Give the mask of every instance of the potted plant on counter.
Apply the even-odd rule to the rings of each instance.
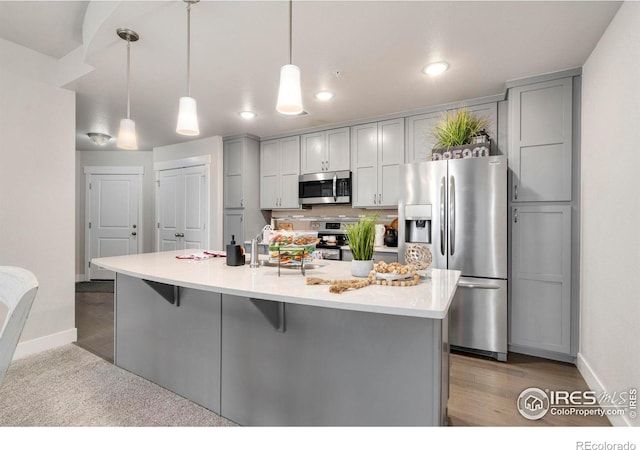
[[[365,216],[355,223],[346,225],[346,232],[353,257],[351,264],[351,275],[357,277],[367,277],[373,268],[373,259],[375,235],[375,227],[377,216]]]

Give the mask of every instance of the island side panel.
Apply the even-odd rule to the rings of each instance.
[[[413,426],[444,425],[443,414],[446,408],[441,402],[449,396],[442,383],[448,384],[448,355],[442,355],[447,346],[442,339],[444,329],[440,320],[408,317],[289,304],[284,305],[284,332],[278,331],[278,303],[227,295],[222,295],[222,383],[221,414],[242,425],[293,426]]]
[[[140,279],[117,274],[116,289],[115,364],[193,401],[215,412],[220,413],[220,363],[221,297],[219,293],[183,288],[179,290],[180,297],[179,306],[171,304]]]

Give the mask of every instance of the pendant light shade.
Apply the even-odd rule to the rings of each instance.
[[[190,18],[191,6],[200,0],[184,0],[187,5],[187,96],[181,97],[179,101],[179,111],[176,132],[183,135],[190,136],[196,136],[200,134],[198,121],[196,100],[191,97],[190,88],[190,42],[191,33]]]
[[[295,115],[303,112],[302,98],[300,80],[300,70],[298,66],[290,64],[282,66],[280,74],[280,81],[278,97],[276,109],[279,113],[289,115]]]
[[[127,42],[127,115],[126,119],[121,119],[117,142],[117,147],[122,149],[131,150],[137,150],[138,148],[134,121],[130,119],[130,76],[131,72],[130,67],[130,43],[139,40],[139,36],[135,31],[124,28],[119,28],[117,31],[118,36]]]
[[[117,147],[128,150],[138,150],[137,137],[135,129],[135,122],[130,119],[121,119],[119,131],[117,141]]]
[[[279,88],[276,111],[282,114],[289,115],[297,115],[302,113],[303,109],[300,78],[300,68],[292,63],[292,0],[290,0],[289,5],[289,63],[281,67]]]
[[[177,127],[176,129],[177,133],[184,135],[193,136],[199,135],[199,131],[196,100],[191,97],[181,97],[179,101],[179,113]]]

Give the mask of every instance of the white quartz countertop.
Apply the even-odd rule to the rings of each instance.
[[[276,267],[249,268],[250,256],[246,255],[247,265],[234,267],[226,265],[226,258],[213,258],[205,260],[177,259],[176,256],[197,253],[202,250],[174,251],[92,259],[92,264],[125,275],[178,286],[253,298],[305,305],[397,315],[437,319],[445,318],[453,298],[460,275],[459,271],[433,269],[430,278],[422,279],[418,286],[400,287],[373,285],[339,294],[329,293],[329,285],[308,285],[299,270],[282,269],[280,278]],[[350,274],[350,262],[322,260],[317,262],[323,267],[306,271],[306,276],[328,279],[354,279]]]

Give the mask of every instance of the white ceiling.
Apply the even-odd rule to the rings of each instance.
[[[281,1],[202,1],[192,7],[192,95],[198,102],[201,137],[245,133],[267,136],[305,128],[503,93],[506,81],[575,67],[584,63],[621,3],[617,2],[567,2],[295,1],[293,7],[293,63],[301,67],[304,106],[309,116],[285,117],[275,112],[280,66],[288,62],[288,3]],[[136,123],[141,150],[193,139],[175,133],[179,97],[186,94],[186,5],[181,1],[111,2],[113,10],[86,45],[86,62],[96,69],[65,87],[77,91],[77,148],[81,150],[116,149],[114,139],[104,147],[97,147],[85,136],[88,131],[105,132],[115,137],[120,119],[126,114],[126,44],[116,36],[116,28],[127,27],[139,32],[141,39],[132,45],[132,118]],[[87,2],[0,2],[0,38],[11,40],[57,58],[81,43],[83,16]],[[427,62],[448,60],[451,69],[435,79],[421,74],[421,69]],[[337,96],[325,104],[314,99],[313,92],[330,88]],[[246,109],[256,111],[259,117],[250,122],[241,120],[236,113]],[[340,69],[339,78],[332,74]]]

